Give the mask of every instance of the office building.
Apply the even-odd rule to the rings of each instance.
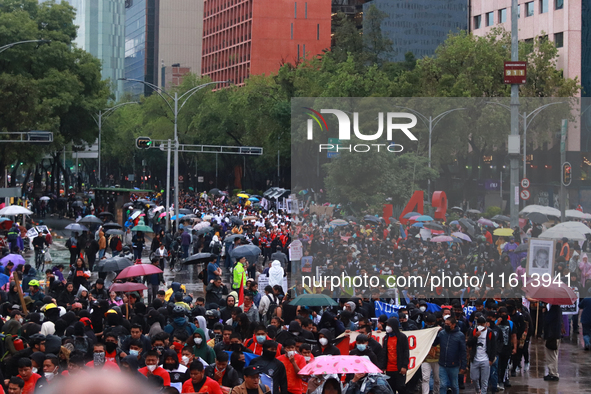
[[[242,84],[249,75],[276,73],[284,63],[296,64],[309,56],[315,56],[330,48],[331,32],[331,3],[326,1],[263,0],[204,0],[204,20],[202,74],[208,76],[215,81],[231,80],[238,85]]]
[[[381,26],[382,33],[392,40],[394,52],[389,60],[394,61],[404,61],[406,52],[412,52],[416,58],[433,55],[437,47],[445,41],[449,33],[456,33],[461,30],[468,30],[468,0],[372,0],[363,5],[364,15],[370,6],[374,5],[387,15]]]

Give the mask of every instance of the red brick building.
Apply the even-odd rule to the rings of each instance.
[[[303,58],[320,54],[325,49],[329,49],[331,41],[331,1],[325,0],[204,0],[204,22],[202,64],[202,75],[206,75],[215,81],[231,80],[236,84],[241,85],[249,75],[276,73],[283,63],[295,64]]]

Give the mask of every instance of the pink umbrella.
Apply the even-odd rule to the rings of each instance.
[[[484,218],[480,218],[478,221],[478,223],[482,224],[482,225],[491,227],[495,227],[495,223],[490,220]]]
[[[116,279],[121,279],[147,275],[163,273],[161,269],[151,264],[136,264],[131,266],[124,268],[117,277]]]
[[[453,242],[454,240],[452,237],[443,235],[445,236],[438,236],[431,238],[431,242]]]
[[[522,289],[527,297],[555,305],[573,305],[578,299],[578,298],[574,291],[564,283],[557,284],[552,281],[546,282],[542,280],[536,281],[530,278],[528,278],[527,284]]]
[[[300,370],[299,374],[304,375],[317,375],[336,374],[359,373],[381,373],[381,370],[366,358],[357,356],[322,356],[316,358],[306,366]]]
[[[147,289],[148,288],[144,284],[131,282],[128,282],[124,283],[116,283],[111,286],[109,290],[109,291],[120,292],[125,292],[142,291]]]
[[[466,241],[468,242],[472,242],[471,238],[466,234],[459,232],[455,232],[451,234],[456,237]]]
[[[162,218],[166,216],[167,214],[168,213],[164,212],[160,214],[159,217],[160,218]]]

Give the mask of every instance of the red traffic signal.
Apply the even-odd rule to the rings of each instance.
[[[564,162],[562,168],[562,181],[564,186],[568,186],[571,184],[572,180],[572,167],[570,163],[568,162]]]

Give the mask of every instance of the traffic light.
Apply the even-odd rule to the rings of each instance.
[[[565,162],[564,164],[563,162],[562,173],[562,181],[564,186],[568,186],[571,184],[572,178],[572,167],[570,163],[569,162]]]
[[[138,137],[136,140],[136,147],[140,149],[147,149],[151,147],[152,145],[152,143],[151,138],[147,137]]]

